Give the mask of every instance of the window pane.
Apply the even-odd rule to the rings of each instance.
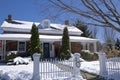
[[[25,42],[19,42],[19,51],[25,51]]]

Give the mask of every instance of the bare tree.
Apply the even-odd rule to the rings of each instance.
[[[111,28],[119,32],[120,32],[120,12],[119,8],[120,10],[119,4],[120,6],[120,0],[49,0],[49,2],[51,2],[55,7],[56,5],[56,9],[60,9],[60,10],[69,12],[79,15],[83,17],[92,20],[88,22],[87,23],[87,24],[96,26],[107,27]]]
[[[104,42],[106,43],[110,43],[114,45],[116,40],[116,32],[113,30],[109,28],[104,28],[103,32],[104,32],[103,36],[104,34],[103,38],[104,36]]]
[[[93,29],[90,28],[92,32],[92,38],[97,38],[98,30],[96,27],[92,28]]]
[[[112,50],[115,45],[116,37],[116,32],[110,28],[104,28],[103,32],[104,34],[103,33],[103,38],[105,43],[104,46],[108,49]]]
[[[109,28],[104,28],[104,32],[103,30],[104,34],[104,40],[107,44],[107,42],[111,42],[113,44],[115,44],[116,39],[115,41],[116,37],[116,32],[113,30]]]

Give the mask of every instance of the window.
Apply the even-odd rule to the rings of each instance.
[[[26,50],[26,42],[19,42],[18,47],[18,51],[21,52],[25,52]]]

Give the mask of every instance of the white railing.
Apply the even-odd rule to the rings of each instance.
[[[33,74],[33,80],[51,80],[58,79],[56,80],[61,79],[63,80],[64,79],[70,80],[68,79],[71,78],[69,79],[74,78],[79,78],[79,80],[83,80],[81,76],[80,75],[80,62],[79,57],[80,59],[80,55],[79,53],[75,53],[74,55],[74,59],[73,61],[63,60],[57,60],[53,59],[49,60],[41,60],[39,61],[40,54],[35,53],[33,56],[34,63]],[[69,62],[70,66],[66,64],[68,64]]]
[[[110,79],[119,80],[120,78],[120,58],[117,57],[109,58],[107,60],[106,55],[105,53],[99,53],[100,69],[100,76],[105,77],[103,78]]]

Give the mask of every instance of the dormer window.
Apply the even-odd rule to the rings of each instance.
[[[50,20],[46,19],[44,20],[43,20],[41,24],[43,28],[50,28]]]

